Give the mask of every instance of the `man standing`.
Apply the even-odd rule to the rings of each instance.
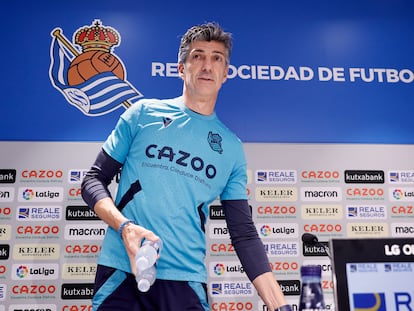
[[[109,227],[102,246],[95,283],[93,310],[163,311],[172,310],[209,310],[206,287],[207,275],[204,259],[206,251],[205,226],[209,204],[216,199],[220,198],[233,245],[247,275],[270,310],[291,310],[270,268],[264,248],[253,223],[246,193],[246,161],[241,141],[216,117],[215,106],[220,88],[227,78],[232,42],[231,34],[226,32],[214,22],[191,27],[182,38],[178,55],[178,72],[183,81],[183,88],[181,97],[166,100],[144,99],[135,104],[122,114],[115,128],[105,142],[92,167],[82,183],[82,194],[85,201]],[[163,239],[163,251],[157,263],[157,280],[147,293],[140,293],[136,287],[134,257],[144,239],[155,241]],[[122,167],[122,171],[115,203],[108,190],[108,185]]]

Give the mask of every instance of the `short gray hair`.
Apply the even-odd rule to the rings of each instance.
[[[188,29],[186,33],[182,36],[179,49],[178,56],[178,62],[183,63],[185,62],[190,52],[190,44],[195,41],[215,41],[223,43],[227,52],[226,59],[227,64],[229,64],[230,57],[232,48],[232,34],[224,31],[220,25],[214,22],[209,22],[204,24],[194,26]]]

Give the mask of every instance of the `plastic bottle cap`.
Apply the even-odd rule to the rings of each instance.
[[[138,289],[142,292],[147,292],[149,290],[150,286],[150,282],[146,279],[141,279],[138,283]]]
[[[317,276],[321,277],[321,274],[322,270],[320,265],[306,265],[301,267],[301,275],[304,276]]]

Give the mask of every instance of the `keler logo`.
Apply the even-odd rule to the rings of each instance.
[[[125,68],[121,60],[113,53],[112,49],[120,44],[121,39],[119,34],[114,28],[103,26],[100,20],[95,20],[92,25],[79,28],[73,35],[73,45],[63,34],[61,28],[56,28],[51,32],[52,40],[50,52],[51,62],[49,74],[52,85],[63,94],[68,102],[89,116],[99,116],[110,112],[122,106],[128,108],[134,102],[143,95],[127,81]]]

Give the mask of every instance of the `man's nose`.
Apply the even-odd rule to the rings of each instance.
[[[208,58],[206,58],[203,63],[203,68],[202,68],[203,70],[210,71],[212,67],[212,60]]]

